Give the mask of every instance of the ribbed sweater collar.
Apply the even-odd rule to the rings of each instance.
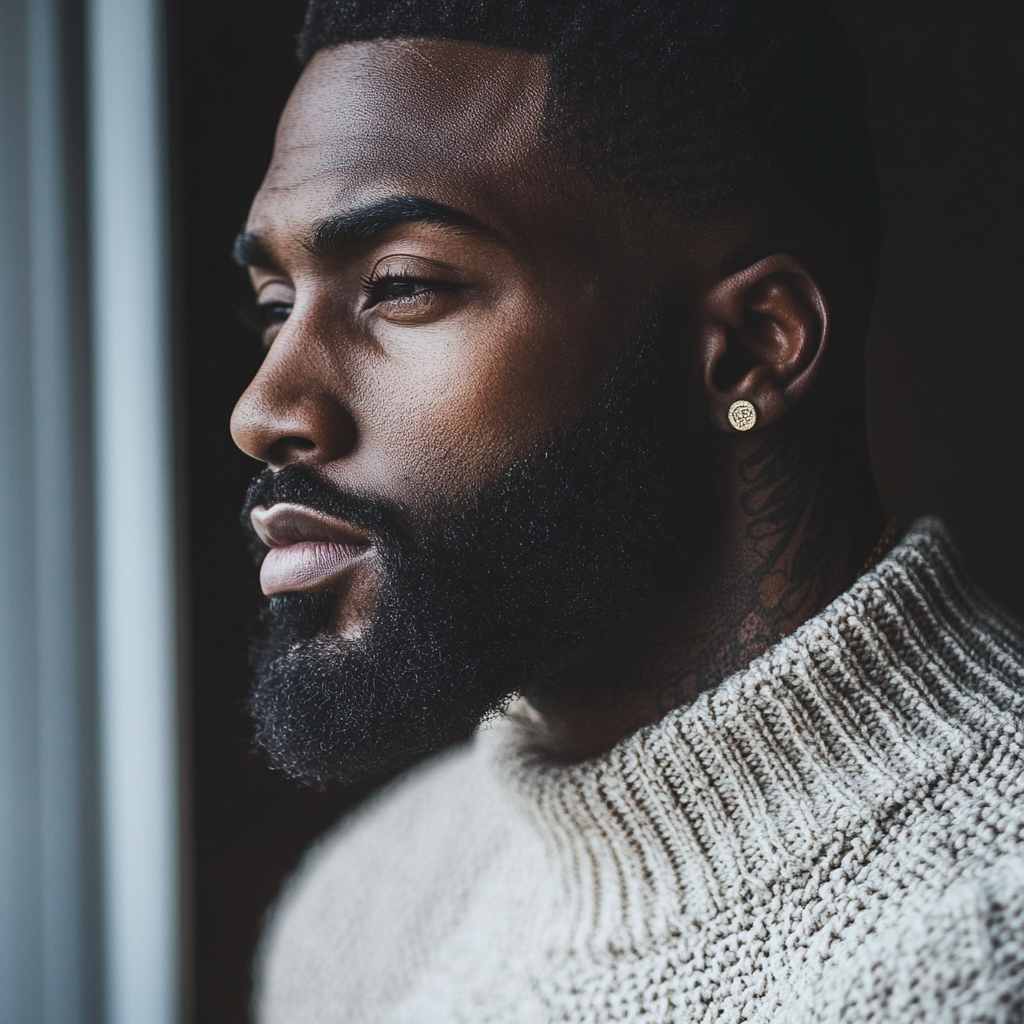
[[[817,616],[718,687],[628,738],[599,759],[565,767],[544,759],[515,727],[498,729],[486,745],[504,784],[511,787],[515,808],[541,836],[566,900],[559,913],[568,943],[613,950],[638,947],[696,928],[736,907],[776,899],[787,883],[820,872],[826,886],[828,865],[873,843],[908,793],[955,773],[963,755],[992,743],[1001,730],[1015,728],[1021,691],[1003,682],[1022,663],[1014,633],[966,581],[947,533],[936,520],[921,520],[883,561]]]

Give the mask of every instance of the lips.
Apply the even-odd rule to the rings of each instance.
[[[278,503],[270,507],[256,507],[251,514],[251,522],[259,538],[270,549],[261,566],[260,580],[263,593],[269,595],[286,592],[318,590],[338,582],[358,562],[371,551],[371,541],[367,535],[344,521],[327,516],[301,505],[289,503]]]

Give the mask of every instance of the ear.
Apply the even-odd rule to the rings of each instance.
[[[819,371],[829,332],[828,310],[821,291],[800,261],[784,253],[768,257],[717,283],[705,296],[701,326],[704,388],[712,421],[720,429],[733,432],[727,413],[735,401],[746,400],[758,411],[755,429],[774,422],[807,393]]]

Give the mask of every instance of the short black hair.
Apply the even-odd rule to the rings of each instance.
[[[305,62],[321,49],[347,42],[394,38],[435,38],[509,47],[547,55],[550,76],[547,124],[554,137],[568,142],[591,179],[675,206],[683,217],[703,219],[733,216],[796,201],[837,227],[857,249],[875,253],[878,237],[878,205],[873,154],[864,114],[866,91],[861,63],[823,0],[310,0],[299,42],[299,58]]]

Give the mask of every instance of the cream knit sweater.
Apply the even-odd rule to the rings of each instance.
[[[260,1024],[531,1024],[601,1022],[1001,1022],[1024,1021],[1024,640],[1019,630],[994,610],[966,583],[942,526],[924,520],[885,560],[818,616],[712,692],[625,740],[605,756],[573,767],[547,763],[515,723],[505,722],[411,773],[323,839],[289,885],[271,921],[258,971],[257,1011]]]

